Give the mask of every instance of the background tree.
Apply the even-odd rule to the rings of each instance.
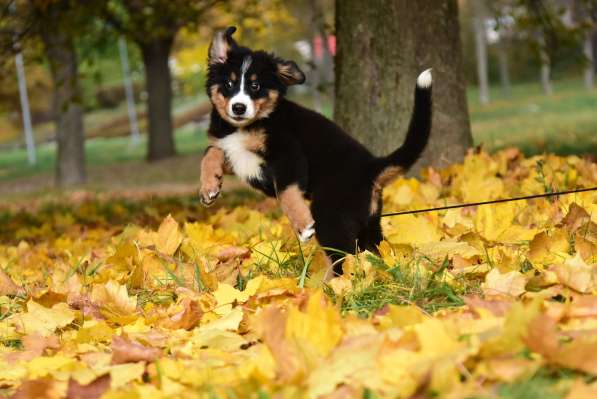
[[[149,140],[147,158],[151,161],[163,159],[176,154],[173,134],[172,111],[172,77],[169,60],[176,36],[183,27],[197,25],[204,14],[215,4],[222,0],[108,0],[103,13],[108,22],[120,32],[128,37],[138,45],[141,51],[145,70],[145,82],[148,95],[147,107]]]
[[[488,56],[486,30],[487,10],[484,0],[477,0],[473,2],[474,15],[473,20],[473,27],[475,42],[478,84],[479,90],[479,100],[481,104],[487,104],[489,101],[489,86],[488,63]]]
[[[78,62],[75,46],[75,37],[85,31],[94,7],[98,2],[89,1],[84,4],[71,0],[27,0],[29,1],[7,1],[5,10],[11,10],[8,14],[4,13],[2,48],[6,52],[7,48],[11,51],[20,51],[10,44],[8,36],[12,34],[13,42],[23,45],[40,42],[52,76],[53,92],[52,114],[55,122],[55,131],[57,144],[56,183],[60,186],[70,186],[84,183],[86,179],[85,162],[83,116],[81,92],[79,83]]]
[[[472,142],[466,98],[457,4],[457,0],[419,0],[415,2],[406,0],[382,0],[371,3],[358,0],[336,0],[336,24],[337,44],[334,117],[337,122],[378,155],[386,154],[403,142],[412,108],[414,85],[418,74],[427,68],[433,67],[434,87],[434,117],[430,143],[418,165],[444,166],[461,159]]]
[[[54,84],[53,103],[53,112],[55,120],[57,145],[56,180],[59,186],[73,186],[86,182],[85,153],[85,140],[83,116],[82,98],[78,75],[78,60],[72,33],[68,31],[72,26],[67,25],[65,21],[73,21],[81,9],[75,9],[72,1],[64,0],[50,2],[34,0],[32,4],[32,10],[35,14],[35,18],[39,21],[39,34],[43,44]]]

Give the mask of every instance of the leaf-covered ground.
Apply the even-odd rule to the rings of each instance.
[[[597,192],[382,219],[385,237],[378,256],[368,253],[346,256],[343,276],[322,284],[324,262],[315,242],[300,246],[274,202],[251,194],[226,194],[219,208],[204,210],[191,198],[120,199],[78,195],[49,204],[16,204],[0,213],[0,396],[23,398],[161,398],[165,397],[344,398],[354,397],[597,398]],[[427,170],[424,180],[400,179],[384,191],[384,212],[414,209],[597,185],[597,164],[581,158],[547,156],[525,159],[514,149],[490,156],[485,153],[469,154],[464,163],[441,171]]]

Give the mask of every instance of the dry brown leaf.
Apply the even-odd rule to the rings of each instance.
[[[111,347],[112,351],[112,364],[118,364],[143,361],[151,362],[160,356],[160,350],[156,348],[152,348],[146,347],[139,343],[120,336],[115,335],[112,339]]]
[[[591,220],[590,216],[587,211],[576,203],[572,203],[567,214],[562,221],[562,223],[570,233],[576,232],[580,227],[586,223]]]
[[[0,295],[16,295],[24,293],[23,289],[15,284],[11,278],[4,270],[0,268]]]
[[[170,314],[167,320],[165,321],[164,326],[171,329],[182,329],[189,330],[195,327],[201,319],[203,312],[197,302],[190,298],[183,298],[179,304],[173,304],[168,312]]]
[[[109,374],[103,376],[98,378],[92,382],[86,385],[81,385],[76,381],[72,379],[69,380],[67,395],[67,399],[99,399],[110,387],[111,378]]]
[[[62,396],[57,386],[57,382],[50,378],[43,378],[41,379],[29,380],[22,383],[12,397],[12,399],[58,399]]]

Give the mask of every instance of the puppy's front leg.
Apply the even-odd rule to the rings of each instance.
[[[293,228],[302,242],[309,240],[315,234],[314,221],[311,212],[302,192],[297,184],[292,184],[281,191],[278,195],[282,210],[288,218]]]
[[[201,172],[200,195],[201,201],[206,207],[213,203],[220,193],[224,173],[226,169],[226,159],[223,150],[215,146],[211,146],[207,148],[201,163]]]

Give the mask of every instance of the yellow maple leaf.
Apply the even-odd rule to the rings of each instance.
[[[291,307],[288,312],[288,317],[286,327],[286,337],[294,340],[299,347],[302,348],[307,356],[326,357],[337,344],[343,335],[340,315],[337,309],[324,301],[322,290],[317,290],[309,299],[305,312],[301,312],[297,307]]]
[[[121,285],[114,281],[110,281],[105,284],[97,284],[93,286],[91,296],[91,301],[99,307],[102,315],[111,321],[123,324],[127,324],[133,321],[136,317],[136,312],[137,300],[136,296],[129,296],[125,285]]]
[[[131,382],[136,380],[140,381],[145,371],[145,362],[139,362],[137,363],[130,363],[115,365],[110,367],[110,371],[111,383],[110,382],[111,389],[116,389],[122,387]]]
[[[501,274],[498,269],[494,268],[487,274],[485,282],[481,285],[486,295],[504,295],[516,297],[525,292],[525,287],[527,279],[523,274],[518,271],[512,271]]]
[[[163,221],[159,227],[155,239],[155,244],[158,251],[170,256],[174,254],[180,245],[183,239],[183,236],[179,229],[179,225],[170,214]]]
[[[50,308],[45,307],[30,299],[27,303],[27,312],[22,314],[17,314],[11,317],[12,322],[18,332],[25,334],[38,334],[45,337],[54,333],[56,329],[65,327],[74,321],[75,313],[67,304],[62,302],[56,304]]]
[[[408,214],[392,218],[386,218],[382,220],[382,224],[386,233],[386,240],[392,244],[407,244],[412,245],[439,241],[442,235],[437,226],[433,223],[425,216],[420,216]]]
[[[579,253],[575,257],[567,259],[564,264],[555,265],[553,269],[558,277],[560,283],[574,289],[579,292],[584,293],[589,293],[595,289],[595,279],[594,275],[597,274],[597,267],[586,264]]]

